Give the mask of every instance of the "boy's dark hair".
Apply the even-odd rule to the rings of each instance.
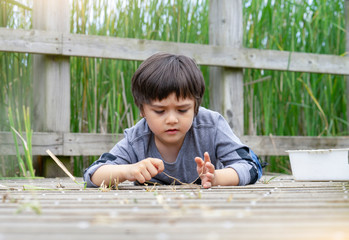
[[[142,112],[143,108],[143,104],[148,104],[154,100],[161,100],[169,96],[170,94],[175,93],[177,98],[193,98],[195,102],[194,112],[197,114],[205,89],[205,82],[202,73],[193,59],[182,55],[176,55],[165,53],[157,53],[145,60],[136,71],[132,78],[132,92],[135,103]]]

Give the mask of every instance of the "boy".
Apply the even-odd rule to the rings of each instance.
[[[205,88],[205,83],[201,72],[192,58],[181,55],[175,55],[164,53],[157,53],[147,59],[139,66],[132,79],[132,92],[135,102],[143,118],[134,127],[125,130],[125,137],[113,147],[109,153],[105,153],[84,172],[84,179],[89,187],[99,187],[103,181],[107,185],[127,180],[136,181],[141,184],[148,182],[164,184],[180,183],[194,183],[201,184],[205,188],[220,185],[243,185],[255,183],[262,174],[260,165],[257,156],[235,136],[228,124],[219,113],[200,107]]]

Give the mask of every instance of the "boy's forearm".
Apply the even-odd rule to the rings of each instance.
[[[104,180],[104,184],[108,186],[111,185],[109,184],[114,185],[114,182],[117,181],[120,183],[126,181],[124,180],[128,180],[125,177],[126,168],[129,166],[125,165],[104,165],[100,167],[99,167],[91,177],[91,180],[95,185],[100,186]]]
[[[239,183],[239,177],[236,171],[232,168],[225,168],[223,169],[215,170],[215,179],[213,183],[214,186],[219,186],[217,185],[224,186],[237,186]]]

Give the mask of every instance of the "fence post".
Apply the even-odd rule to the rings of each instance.
[[[345,19],[346,39],[345,43],[346,57],[349,57],[349,0],[346,0],[345,3],[345,9],[344,7],[345,15]],[[348,75],[344,78],[346,78],[346,83],[347,87],[346,91],[347,101],[347,121],[349,121],[349,75]],[[349,132],[349,128],[348,126],[348,130]]]
[[[33,58],[33,119],[34,131],[41,132],[70,132],[70,58],[68,57],[49,55],[34,55]],[[66,33],[70,33],[70,7],[69,0],[35,0],[33,4],[33,29],[59,32]],[[50,158],[42,157],[38,156],[36,163],[37,173],[44,176],[49,177],[65,176]],[[60,158],[64,163],[70,170],[70,157]]]
[[[34,131],[70,132],[70,66],[69,57],[46,55],[33,55],[33,86],[34,96],[33,100],[34,106]],[[33,29],[70,33],[70,9],[69,0],[35,0],[33,7]]]
[[[210,108],[222,113],[237,136],[242,136],[244,132],[243,95],[243,70],[234,68],[211,67],[210,72],[210,89],[211,97],[210,101],[211,105]],[[215,45],[228,46],[236,48],[241,48],[243,39],[243,15],[242,0],[210,0],[209,17],[209,41],[211,45]]]

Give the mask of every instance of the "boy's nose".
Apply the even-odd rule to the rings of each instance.
[[[177,114],[171,113],[170,113],[166,119],[166,123],[169,124],[171,124],[178,123],[178,119],[176,115]]]

